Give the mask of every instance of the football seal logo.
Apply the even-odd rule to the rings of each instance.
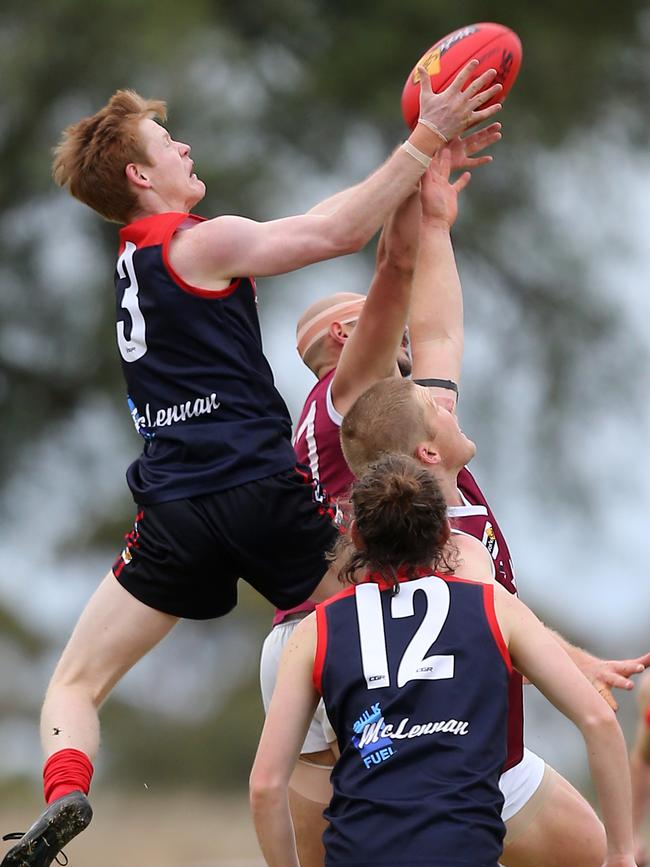
[[[498,558],[499,548],[497,540],[492,526],[490,522],[486,520],[486,522],[481,542],[495,561]]]

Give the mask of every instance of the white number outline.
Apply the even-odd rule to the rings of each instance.
[[[147,351],[145,320],[139,305],[138,294],[139,288],[133,262],[133,256],[137,246],[131,242],[126,242],[124,251],[120,256],[117,263],[117,272],[120,279],[128,278],[129,282],[125,288],[121,303],[121,307],[127,311],[131,319],[131,336],[129,340],[125,336],[125,323],[119,319],[116,324],[118,346],[121,356],[126,362],[131,363],[143,357]]]
[[[424,592],[427,600],[427,607],[424,618],[406,647],[398,668],[397,685],[400,689],[412,680],[437,680],[454,678],[454,655],[424,655],[439,637],[449,614],[450,602],[450,592],[447,583],[437,576],[429,576],[400,584],[400,592],[391,599],[391,617],[402,618],[415,615],[414,597],[417,592]],[[384,618],[379,587],[375,582],[359,585],[355,593],[363,673],[369,690],[390,686],[390,679]]]
[[[293,440],[294,449],[304,432],[306,439],[308,457],[311,473],[314,479],[319,479],[319,459],[315,434],[316,399],[310,405],[308,411],[299,427],[296,431]]]

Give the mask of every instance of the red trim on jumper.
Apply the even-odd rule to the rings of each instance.
[[[337,593],[320,603],[317,607],[321,606],[325,607],[340,599],[354,594],[358,585],[359,584],[354,584],[346,587]]]
[[[425,577],[438,577],[445,581],[469,584],[484,587],[484,582],[462,578],[452,574],[447,574],[433,571],[429,568],[419,567],[412,578],[408,577],[402,569],[398,570],[397,577],[399,583],[403,583]],[[378,584],[381,590],[391,589],[394,584],[383,575],[375,572],[373,573],[368,573],[363,580],[365,582],[373,582]]]
[[[413,576],[409,577],[405,568],[398,569],[396,576],[399,583],[403,583],[425,577],[439,577],[446,581],[447,576],[435,572],[429,567],[415,567]],[[381,590],[392,589],[394,582],[381,573],[375,572],[369,572],[364,579],[365,581],[377,583]]]
[[[48,805],[67,794],[76,791],[80,791],[87,795],[89,791],[94,769],[89,757],[81,751],[69,747],[56,752],[49,757],[45,763],[43,771],[43,776],[45,800]]]
[[[174,270],[169,261],[168,254],[169,242],[182,223],[187,221],[204,222],[206,218],[193,214],[182,212],[167,212],[146,217],[124,226],[119,233],[120,240],[119,255],[123,252],[126,242],[131,241],[139,249],[146,247],[160,245],[162,254],[163,263],[170,276],[179,287],[190,294],[209,299],[222,299],[233,293],[238,287],[242,278],[233,278],[229,284],[222,290],[210,290],[194,286],[188,283]],[[253,278],[249,277],[253,293],[256,298],[256,288]]]
[[[172,278],[182,289],[190,294],[207,299],[222,299],[234,293],[240,284],[242,278],[233,278],[227,286],[220,290],[210,290],[194,286],[185,281],[173,268],[168,258],[169,244],[173,236],[179,230],[180,222],[179,224],[170,226],[164,236],[162,243],[162,256],[165,267]],[[199,218],[194,215],[186,215],[202,222],[204,218]]]
[[[312,671],[312,680],[317,691],[322,695],[322,679],[323,669],[327,647],[327,641],[328,637],[326,615],[326,607],[339,600],[353,595],[356,591],[357,585],[352,585],[345,588],[338,593],[321,602],[316,605],[317,640],[314,664]]]
[[[645,713],[645,720],[646,724],[650,727],[650,705],[649,705]]]
[[[483,587],[483,599],[486,617],[498,649],[507,667],[509,674],[512,674],[513,668],[511,658],[497,619],[494,603],[494,585],[486,583]]]
[[[171,226],[177,228],[183,221],[192,220],[196,222],[203,222],[205,218],[183,212],[174,211],[151,215],[135,221],[123,227],[119,232],[120,243],[119,252],[122,252],[127,241],[131,241],[140,249],[148,247],[161,245]]]
[[[318,693],[322,696],[322,678],[327,646],[327,623],[325,607],[319,604],[316,608],[317,638],[316,649],[312,673],[312,677],[313,683]]]

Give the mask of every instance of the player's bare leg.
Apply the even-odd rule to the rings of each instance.
[[[25,834],[10,835],[5,839],[19,839],[2,860],[2,867],[47,867],[54,862],[65,845],[88,825],[92,817],[92,810],[86,796],[92,773],[91,759],[95,757],[99,744],[98,709],[115,684],[131,667],[169,632],[178,619],[150,608],[134,598],[109,573],[92,596],[81,616],[65,649],[49,685],[41,716],[41,737],[46,758],[56,763],[62,757],[74,756],[72,775],[69,779],[54,778],[51,782],[63,788],[49,790],[46,782],[48,807]]]
[[[289,801],[299,860],[301,867],[323,867],[325,854],[322,837],[328,823],[322,815],[331,798],[332,788],[329,780],[335,757],[331,749],[317,752],[302,754],[289,782]]]
[[[148,607],[125,590],[110,572],[100,584],[81,615],[52,677],[43,706],[41,718],[41,737],[45,758],[60,750],[70,748],[82,751],[91,759],[95,757],[99,744],[98,709],[111,690],[124,674],[168,633],[177,622],[177,618]]]
[[[519,813],[509,821],[501,863],[506,867],[601,867],[606,857],[606,840],[603,826],[588,802],[559,774],[553,772],[553,787],[546,798],[539,803],[537,813],[534,806],[528,821],[522,829]],[[527,804],[520,812],[525,813]]]

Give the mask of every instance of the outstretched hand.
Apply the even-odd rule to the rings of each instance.
[[[491,162],[493,158],[489,155],[474,156],[501,139],[501,123],[495,122],[487,127],[462,137],[453,138],[445,148],[451,153],[451,171],[473,168]]]
[[[612,693],[613,688],[628,690],[634,689],[634,683],[629,679],[632,675],[640,673],[650,665],[650,652],[637,658],[625,660],[603,660],[592,656],[589,661],[583,664],[581,668],[594,687],[614,711],[618,711],[618,705]]]
[[[488,119],[501,109],[502,105],[499,102],[482,109],[483,105],[499,95],[503,89],[500,83],[494,83],[497,74],[496,69],[489,69],[473,80],[469,80],[480,62],[476,58],[464,66],[445,90],[438,93],[433,92],[429,74],[424,66],[418,66],[418,72],[420,79],[420,108],[419,119],[433,127],[448,141],[466,130]]]
[[[450,183],[450,174],[452,166],[452,154],[450,148],[445,148],[438,155],[434,156],[429,167],[421,181],[421,190],[420,194],[423,218],[430,222],[440,222],[451,228],[456,220],[458,209],[457,195],[469,184],[471,177],[470,172],[464,172],[454,183]]]

